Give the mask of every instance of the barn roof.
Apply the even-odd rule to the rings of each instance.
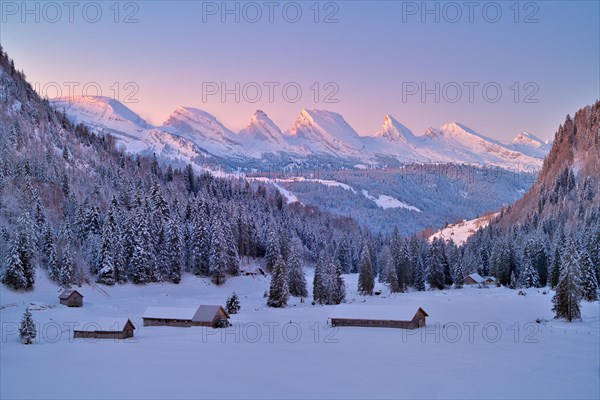
[[[66,289],[59,295],[59,299],[64,300],[69,298],[72,294],[76,293],[80,296],[83,297],[83,295],[76,290],[72,289]]]
[[[93,321],[89,321],[81,322],[74,328],[74,331],[84,331],[86,332],[99,331],[122,332],[128,321],[132,324],[129,318],[123,317],[114,317],[112,318],[101,318],[97,320]]]
[[[478,283],[482,283],[486,280],[477,273],[473,273],[467,276],[471,278],[476,282]]]
[[[411,321],[420,308],[427,316],[427,313],[419,307],[380,305],[350,304],[342,304],[335,307],[333,311],[330,315],[330,318],[353,319],[385,320],[404,321]]]
[[[141,318],[156,319],[187,320],[191,320],[195,322],[212,322],[219,309],[222,309],[226,316],[229,318],[229,316],[221,306],[217,305],[201,305],[196,308],[157,307],[148,307],[143,314]]]

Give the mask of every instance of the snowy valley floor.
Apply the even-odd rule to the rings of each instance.
[[[414,331],[380,328],[330,328],[326,324],[333,307],[312,305],[291,297],[288,309],[270,309],[265,306],[264,292],[270,281],[263,277],[237,277],[218,288],[207,280],[186,275],[181,284],[124,285],[109,288],[85,286],[79,289],[85,297],[83,309],[69,308],[58,304],[58,287],[38,275],[35,292],[17,293],[0,286],[2,337],[0,348],[0,398],[52,398],[71,399],[100,398],[523,398],[600,398],[600,303],[582,303],[583,321],[569,323],[552,319],[551,293],[544,295],[541,290],[527,289],[527,296],[518,296],[517,291],[501,288],[414,292],[389,296],[384,288],[383,296],[363,297],[356,295],[356,275],[345,275],[349,301],[405,306],[415,310],[420,306],[428,312],[427,327]],[[199,303],[222,304],[234,290],[240,295],[242,311],[232,317],[233,326],[225,331],[206,328],[143,327],[140,316],[147,306],[192,306]],[[100,319],[105,317],[129,317],[136,325],[135,338],[126,341],[73,339],[67,324]],[[27,305],[33,308],[33,318],[40,326],[37,343],[27,346],[20,344],[15,330]]]

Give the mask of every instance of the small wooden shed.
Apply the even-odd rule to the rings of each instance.
[[[486,280],[477,273],[473,273],[464,278],[463,283],[465,285],[473,285],[484,284]]]
[[[416,329],[426,325],[425,318],[429,315],[420,307],[416,310],[407,307],[399,306],[382,306],[358,304],[343,304],[336,307],[330,317],[332,327],[341,326],[378,327],[409,329]]]
[[[134,336],[135,325],[127,318],[108,318],[96,321],[84,323],[81,327],[74,328],[74,338],[112,339],[126,339]]]
[[[171,326],[180,327],[203,326],[207,326],[215,328],[218,326],[220,320],[226,320],[230,317],[223,307],[218,305],[201,305],[195,308],[152,307],[148,307],[145,311],[142,316],[144,326]]]
[[[493,277],[486,277],[485,279],[485,283],[488,284],[493,285],[497,284],[497,282],[495,278]]]
[[[71,307],[83,307],[83,295],[76,290],[72,289],[67,289],[62,292],[59,296],[59,300],[61,304]]]

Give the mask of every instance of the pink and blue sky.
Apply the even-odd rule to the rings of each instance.
[[[437,127],[449,121],[459,121],[488,136],[506,140],[525,130],[549,140],[565,115],[600,98],[600,7],[598,1],[484,2],[447,2],[360,1],[326,2],[244,2],[158,1],[120,2],[97,2],[103,15],[96,17],[97,6],[81,1],[71,11],[58,3],[61,14],[47,2],[2,2],[0,6],[0,43],[32,82],[47,88],[47,96],[56,96],[49,83],[56,82],[66,95],[66,82],[78,82],[77,95],[85,83],[96,82],[107,96],[114,97],[118,86],[120,101],[134,90],[124,84],[132,81],[140,90],[131,97],[139,102],[125,104],[153,124],[162,123],[180,104],[209,111],[233,131],[245,126],[255,109],[262,109],[284,130],[291,127],[301,108],[322,108],[341,113],[360,134],[374,134],[380,127],[387,112],[420,135],[429,126]],[[210,81],[232,88],[256,81],[262,88],[262,96],[255,102],[256,93],[252,88],[236,102],[232,94],[223,102],[220,95],[202,96]],[[405,96],[412,82],[433,88],[440,83],[439,103],[434,94]],[[285,100],[282,86],[295,81],[304,92],[296,104]],[[496,103],[485,99],[482,90],[488,83],[488,100],[496,96],[495,89],[500,86],[503,94]],[[278,82],[271,102],[265,82]],[[337,88],[336,103],[324,103],[325,97]],[[468,82],[475,82],[472,103],[469,99]],[[456,84],[462,89],[462,99],[456,101]],[[316,103],[314,82],[321,85]],[[128,16],[137,23],[123,23]],[[235,11],[229,14],[224,13],[224,7]],[[296,18],[298,8],[303,14]]]

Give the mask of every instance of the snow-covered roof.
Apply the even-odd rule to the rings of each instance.
[[[64,290],[59,296],[59,299],[67,299],[74,293],[76,293],[83,297],[79,292],[73,289],[66,289],[68,290]]]
[[[143,314],[141,318],[159,319],[182,320],[191,320],[197,322],[212,322],[214,318],[221,306],[217,305],[201,305],[196,308],[157,307],[148,307]],[[228,318],[229,317],[225,311],[224,311]]]
[[[74,331],[83,331],[87,332],[96,331],[110,331],[121,332],[129,320],[130,323],[130,319],[125,317],[112,317],[110,318],[101,318],[95,321],[91,321],[81,322],[76,326],[74,327]]]
[[[342,304],[335,307],[333,311],[330,315],[330,318],[357,319],[363,319],[405,321],[411,321],[419,309],[419,307],[379,305],[351,304]]]
[[[484,281],[486,280],[477,273],[473,273],[467,276],[471,278],[475,281],[475,282],[480,283],[486,282]]]

